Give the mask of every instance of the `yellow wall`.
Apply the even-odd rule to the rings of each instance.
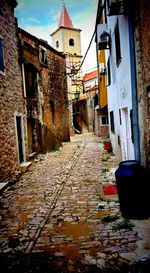
[[[106,79],[105,74],[100,74],[100,106],[101,108],[105,107],[108,103],[107,98],[107,94]],[[106,67],[105,60],[105,54],[104,50],[100,50],[102,51],[98,51],[98,62],[99,64],[102,63],[104,64],[104,67]]]

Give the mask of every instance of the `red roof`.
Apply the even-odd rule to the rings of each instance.
[[[93,71],[89,73],[86,73],[83,77],[83,81],[87,81],[91,80],[95,78],[97,78],[97,70]]]
[[[71,20],[67,10],[64,4],[63,5],[59,21],[58,26],[59,29],[61,27],[74,28],[73,25],[72,21]]]

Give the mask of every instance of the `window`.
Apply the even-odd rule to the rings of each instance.
[[[59,46],[59,41],[56,41],[56,48],[60,47]]]
[[[121,48],[120,39],[119,28],[118,19],[117,22],[115,30],[115,39],[116,53],[116,62],[117,66],[120,64],[121,60]]]
[[[72,39],[69,39],[69,44],[70,46],[74,46],[74,39],[70,38]]]
[[[94,106],[97,107],[95,106],[99,105],[99,98],[97,94],[96,94],[94,98]]]
[[[121,110],[119,108],[119,115],[120,125],[122,125],[122,119],[121,114]]]
[[[29,98],[37,98],[37,91],[38,93],[37,84],[37,72],[36,68],[33,65],[27,64],[24,65],[25,81],[25,85],[26,97]]]
[[[20,113],[15,112],[15,118],[16,134],[17,140],[18,156],[19,164],[23,163],[25,158],[24,141],[24,132],[23,119],[23,115]]]
[[[118,134],[118,145],[120,146],[121,145],[120,136]]]
[[[114,118],[114,114],[112,110],[110,113],[110,120],[111,132],[114,133],[115,133],[115,129]]]
[[[101,125],[104,126],[108,125],[109,124],[108,121],[108,117],[106,116],[102,116],[101,119]]]
[[[47,66],[48,64],[47,57],[47,53],[45,48],[41,47],[39,49],[39,58],[41,63]]]
[[[3,41],[1,37],[0,38],[0,71],[4,72],[4,54]]]

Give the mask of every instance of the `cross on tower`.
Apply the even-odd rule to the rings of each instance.
[[[63,5],[65,6],[65,2],[66,1],[62,0]]]

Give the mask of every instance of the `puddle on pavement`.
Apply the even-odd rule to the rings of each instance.
[[[20,213],[22,214],[17,215],[18,219],[23,222],[28,222],[29,221],[28,216],[28,214],[24,213]]]
[[[55,246],[55,249],[54,249],[56,256],[58,251],[58,253],[61,253],[68,258],[73,260],[77,258],[79,258],[79,247],[76,245],[71,245],[63,244],[65,245],[61,245]]]
[[[104,218],[104,217],[108,215],[108,210],[107,212],[105,211],[99,211],[95,213],[92,217],[94,219],[100,219],[100,220]]]
[[[27,204],[28,204],[29,200],[28,198],[24,197],[21,198],[20,196],[16,198],[16,203],[19,203],[20,206]]]
[[[82,240],[90,236],[90,224],[87,222],[83,223],[85,222],[71,223],[73,222],[62,222],[60,226],[56,225],[50,232],[53,236],[60,234],[61,235],[65,235],[67,237],[71,237],[74,239],[72,240],[76,240],[80,241],[82,237]]]

